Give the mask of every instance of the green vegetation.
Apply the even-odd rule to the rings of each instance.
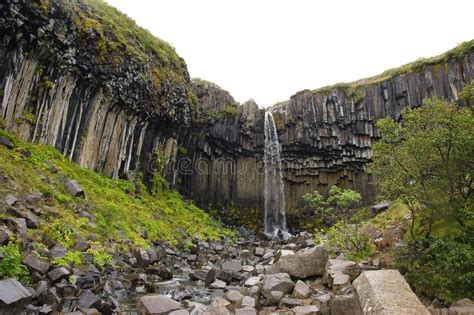
[[[31,4],[32,8],[47,14],[57,13],[62,10],[61,14],[68,15],[78,32],[79,45],[92,51],[98,66],[106,67],[110,70],[119,70],[122,64],[130,61],[148,65],[140,76],[143,80],[151,83],[158,97],[163,86],[168,83],[184,85],[188,93],[192,93],[189,84],[189,77],[185,61],[178,56],[174,48],[169,44],[153,35],[148,31],[140,27],[129,17],[102,0],[61,0],[54,2],[47,0],[32,0]],[[46,81],[43,87],[50,89],[54,88],[54,82]]]
[[[227,105],[224,109],[212,115],[213,118],[218,120],[229,119],[234,119],[237,114],[237,106],[234,104],[230,104],[232,105]]]
[[[11,278],[16,278],[24,284],[28,284],[30,280],[29,272],[26,266],[22,264],[22,258],[20,250],[19,243],[11,240],[8,244],[0,247],[3,257],[0,261],[0,279]]]
[[[58,257],[53,260],[53,262],[55,265],[67,267],[68,266],[76,267],[81,265],[82,263],[82,255],[84,254],[78,251],[68,251],[65,256],[61,257]]]
[[[28,111],[23,111],[20,116],[16,119],[16,123],[19,123],[26,122],[30,124],[34,124],[36,121],[36,116],[32,113]],[[0,126],[1,128],[1,123]]]
[[[371,256],[375,253],[375,246],[371,241],[369,235],[364,232],[359,224],[348,224],[344,221],[340,221],[329,229],[327,233],[329,246],[330,250],[342,252],[349,260],[359,261]]]
[[[168,157],[164,154],[163,146],[154,149],[149,159],[153,162],[151,169],[152,173],[152,180],[150,192],[153,195],[157,195],[161,191],[169,189],[169,184],[166,180],[164,176],[165,176],[165,172],[168,161]]]
[[[469,84],[465,85],[463,89],[460,94],[460,98],[464,101],[469,108],[474,109],[474,80]]]
[[[112,259],[112,255],[108,253],[106,248],[101,244],[98,242],[92,243],[93,247],[87,250],[87,253],[91,254],[93,258],[93,261],[95,265],[102,269],[104,266],[110,263]]]
[[[380,74],[372,77],[362,79],[349,83],[338,83],[326,86],[313,90],[315,92],[326,94],[337,89],[342,89],[347,90],[356,88],[365,85],[374,84],[382,82],[398,76],[421,71],[425,67],[445,63],[450,60],[457,61],[461,60],[466,54],[474,48],[474,40],[464,42],[452,49],[438,56],[427,58],[421,58],[415,61],[399,67],[387,70]]]
[[[377,123],[382,139],[373,146],[373,162],[369,170],[374,173],[381,197],[387,200],[401,200],[411,213],[407,237],[408,245],[397,252],[397,266],[406,274],[408,279],[419,293],[432,297],[436,297],[449,301],[463,297],[473,297],[474,287],[474,205],[473,197],[474,185],[474,113],[470,107],[461,108],[438,99],[427,99],[421,107],[414,109],[405,109],[402,114],[403,124],[385,118]],[[462,94],[469,103],[473,85],[467,85]]]
[[[219,85],[215,83],[198,77],[195,77],[191,79],[194,83],[202,85],[208,85],[212,86],[217,89],[223,90]]]
[[[368,210],[366,207],[355,211],[354,207],[361,199],[361,195],[350,189],[343,189],[335,185],[330,188],[329,195],[325,198],[317,191],[303,195],[308,208],[314,212],[316,216],[316,225],[323,226],[320,232],[326,232],[329,249],[335,257],[337,253],[342,253],[349,259],[357,261],[367,258],[375,253],[375,248],[368,235],[362,231],[360,222],[368,216]],[[324,241],[317,232],[316,240],[319,244]],[[328,225],[329,229],[325,230]]]
[[[315,215],[323,221],[327,225],[335,224],[339,220],[346,221],[353,213],[352,209],[361,199],[361,195],[358,193],[350,189],[342,189],[335,185],[330,188],[328,197],[324,198],[317,190],[312,193],[305,194],[303,198],[306,202],[308,207],[315,212]]]
[[[55,87],[55,83],[53,81],[49,80],[49,78],[48,77],[44,77],[43,80],[43,87],[48,90],[54,89]]]
[[[37,230],[29,229],[29,236],[34,242],[40,240],[42,233],[62,244],[73,253],[55,262],[59,264],[79,264],[80,253],[73,251],[78,238],[96,239],[97,242],[88,241],[92,248],[87,251],[93,255],[94,262],[100,267],[110,262],[111,258],[108,242],[115,242],[122,248],[138,246],[147,248],[153,242],[166,242],[173,246],[182,245],[182,240],[194,238],[212,240],[235,237],[235,233],[223,228],[207,214],[190,202],[184,200],[177,192],[156,188],[151,195],[140,182],[142,194],[136,195],[133,183],[123,180],[113,180],[69,161],[61,153],[50,147],[22,142],[10,133],[0,130],[0,135],[10,138],[17,146],[12,150],[7,150],[4,146],[0,146],[0,172],[14,182],[18,188],[14,193],[18,195],[39,191],[44,194],[39,206],[44,208],[45,215],[40,218],[41,224]],[[74,198],[66,192],[61,182],[63,176],[77,180],[85,191],[85,198]],[[80,217],[74,209],[84,209],[96,218],[92,221],[85,217]],[[52,164],[59,170],[59,174],[51,173],[47,161]],[[1,186],[0,191],[3,195],[11,192],[7,186]],[[31,151],[31,158],[20,153],[25,150]],[[2,217],[9,214],[1,214]]]

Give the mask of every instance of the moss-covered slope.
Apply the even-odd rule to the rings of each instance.
[[[0,130],[0,135],[11,139],[16,146],[11,150],[0,144],[0,173],[2,180],[0,187],[0,196],[12,195],[19,199],[23,196],[39,192],[43,195],[35,206],[39,208],[42,215],[38,215],[40,222],[38,229],[29,229],[29,236],[34,240],[40,238],[43,231],[50,238],[70,248],[74,247],[78,237],[96,238],[102,244],[111,241],[129,246],[147,246],[153,242],[168,242],[171,246],[185,245],[195,239],[219,239],[234,235],[231,231],[223,228],[206,213],[181,197],[178,193],[168,190],[161,190],[152,195],[138,182],[141,192],[137,193],[133,183],[125,180],[112,180],[102,175],[80,167],[66,159],[55,149],[45,146],[26,143],[18,140],[12,135]],[[85,197],[74,197],[65,190],[63,183],[67,179],[76,179],[85,191]],[[3,220],[13,215],[7,210],[0,214]],[[57,168],[57,173],[51,172],[51,164]],[[91,213],[93,219],[83,213]]]

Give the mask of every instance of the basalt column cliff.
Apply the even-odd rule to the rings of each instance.
[[[114,9],[97,0],[53,1],[18,1],[6,0],[0,6],[0,107],[1,120],[9,130],[17,131],[21,138],[55,146],[67,157],[85,166],[113,177],[121,177],[137,171],[149,172],[150,159],[156,149],[161,149],[169,160],[167,176],[171,186],[197,202],[201,207],[212,206],[220,208],[264,209],[264,110],[251,100],[239,105],[231,95],[214,84],[200,80],[190,81],[185,63],[168,44],[155,38]],[[349,84],[343,84],[313,91],[305,90],[294,95],[286,102],[273,106],[272,111],[281,147],[286,212],[289,216],[297,214],[303,194],[316,190],[326,192],[332,184],[337,184],[357,190],[362,194],[366,203],[373,202],[374,190],[371,176],[363,170],[371,158],[371,145],[378,135],[374,125],[377,119],[388,116],[399,119],[401,108],[420,105],[423,98],[435,96],[457,102],[463,84],[474,79],[474,42],[470,41],[437,58],[419,61],[376,77]]]

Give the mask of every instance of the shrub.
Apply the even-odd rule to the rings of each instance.
[[[18,243],[11,241],[7,245],[0,247],[3,254],[3,258],[0,262],[0,279],[9,278],[13,277],[17,279],[24,284],[28,284],[30,280],[30,275],[28,270],[26,266],[22,264],[22,259],[20,249]]]
[[[349,225],[341,221],[330,228],[327,234],[331,251],[340,251],[350,260],[358,261],[371,256],[375,253],[375,247],[369,236],[360,229],[360,225],[354,224]]]
[[[461,242],[453,240],[433,239],[427,239],[422,242],[423,246],[416,244],[411,244],[410,246],[399,248],[396,252],[395,266],[402,271],[413,285],[418,294],[424,295],[433,298],[437,297],[449,302],[462,298],[474,299],[474,249],[473,242]]]
[[[106,265],[110,264],[112,257],[103,246],[102,247],[100,243],[91,243],[92,247],[87,250],[88,251],[86,252],[91,254],[93,258],[93,263],[100,269],[101,269]]]
[[[314,211],[316,216],[322,219],[328,225],[332,224],[340,220],[345,220],[349,218],[353,211],[351,211],[353,206],[361,200],[361,195],[358,193],[350,189],[342,189],[335,185],[332,186],[326,199],[317,191],[303,195],[303,198],[306,202],[309,208]]]
[[[50,238],[63,244],[66,248],[70,248],[74,246],[76,233],[72,228],[65,224],[61,222],[56,222],[46,227],[46,232]]]
[[[53,260],[53,262],[55,265],[67,267],[67,266],[71,266],[76,267],[81,265],[82,263],[82,255],[83,253],[76,251],[68,251],[65,256],[61,257],[58,257]]]

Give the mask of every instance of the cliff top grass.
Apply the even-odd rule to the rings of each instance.
[[[0,135],[11,139],[16,147],[10,151],[0,144],[0,175],[9,177],[7,184],[0,186],[0,196],[10,194],[18,196],[40,192],[44,195],[38,205],[46,212],[40,219],[39,231],[45,232],[48,236],[61,242],[70,249],[74,246],[73,242],[80,236],[86,237],[92,234],[103,244],[109,241],[143,247],[147,247],[151,242],[162,241],[174,246],[179,245],[187,246],[192,239],[213,240],[227,239],[235,236],[234,232],[224,228],[191,202],[185,200],[176,192],[169,190],[161,190],[152,195],[141,185],[141,194],[136,194],[132,183],[124,180],[115,180],[81,167],[65,158],[59,151],[47,146],[22,142],[13,135],[0,129]],[[85,198],[74,197],[65,190],[62,183],[65,177],[77,180],[85,192]],[[78,215],[82,210],[92,214],[96,219],[91,221],[86,217]],[[59,172],[52,173],[47,161],[55,166]],[[25,151],[31,152],[31,156],[21,153]]]
[[[80,33],[80,37],[83,45],[95,46],[98,60],[109,67],[111,66],[120,67],[126,60],[133,59],[141,63],[147,63],[151,64],[149,76],[158,89],[164,80],[171,79],[175,82],[184,83],[190,82],[185,61],[179,56],[171,45],[152,34],[147,30],[137,25],[134,20],[102,0],[61,0],[54,3],[48,0],[34,0],[31,6],[48,14],[53,11],[53,5],[57,5],[71,16],[72,21]]]
[[[338,83],[311,90],[314,92],[325,94],[339,88],[346,89],[355,89],[363,85],[367,85],[379,83],[393,78],[398,76],[421,71],[424,67],[447,62],[451,60],[458,61],[462,59],[470,51],[474,48],[474,40],[470,40],[462,43],[450,50],[440,55],[427,58],[421,58],[415,61],[396,68],[389,69],[378,75],[348,83]],[[303,91],[309,91],[308,89]]]

